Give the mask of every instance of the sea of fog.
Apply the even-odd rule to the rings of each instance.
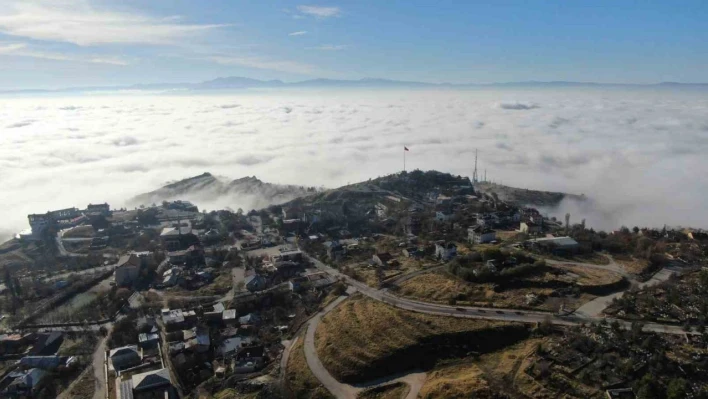
[[[26,214],[105,201],[119,207],[131,196],[160,187],[166,182],[206,172],[235,178],[254,175],[267,182],[334,187],[402,170],[404,145],[408,147],[407,168],[433,169],[471,176],[476,148],[479,152],[479,167],[491,180],[518,187],[583,193],[593,200],[587,205],[565,204],[558,214],[570,211],[574,219],[586,218],[589,225],[604,229],[631,226],[689,225],[708,228],[708,209],[704,204],[708,188],[708,92],[665,89],[508,89],[500,90],[387,90],[265,91],[165,94],[140,93],[9,96],[0,97],[0,221],[0,239],[27,227]],[[210,206],[249,207],[237,198],[217,198]]]

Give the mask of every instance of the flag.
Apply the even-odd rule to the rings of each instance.
[[[405,145],[404,147],[404,151],[409,151],[409,150]]]

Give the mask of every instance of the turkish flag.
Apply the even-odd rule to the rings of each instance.
[[[409,149],[408,148],[404,146],[404,151],[409,151]]]

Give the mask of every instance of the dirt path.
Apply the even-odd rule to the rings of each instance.
[[[544,259],[547,264],[552,265],[570,265],[609,271],[617,273],[631,280],[631,276],[625,271],[624,267],[616,262],[611,256],[607,256],[610,261],[610,263],[606,265],[579,262],[565,261],[561,261],[550,259]]]
[[[97,347],[92,356],[93,370],[95,381],[95,389],[93,399],[105,399],[106,395],[106,385],[104,369],[105,355],[105,344],[107,340],[107,336],[98,341]]]

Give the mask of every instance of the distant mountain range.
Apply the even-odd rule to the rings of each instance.
[[[231,89],[278,88],[442,88],[515,88],[572,87],[605,87],[662,88],[689,88],[708,89],[708,83],[688,83],[666,82],[654,84],[614,84],[587,82],[557,81],[532,81],[480,84],[467,84],[435,83],[368,78],[357,80],[314,79],[295,82],[284,82],[280,80],[260,80],[242,77],[223,77],[198,83],[173,83],[139,84],[124,86],[107,86],[79,87],[50,90],[37,89],[0,91],[0,93],[47,93],[78,92],[123,91],[164,91],[183,90],[198,91]]]

